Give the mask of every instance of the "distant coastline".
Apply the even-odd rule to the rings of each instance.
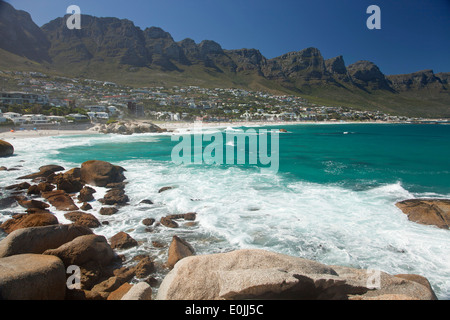
[[[47,125],[43,126],[36,125],[30,126],[23,126],[12,130],[8,127],[0,127],[0,139],[11,140],[9,139],[35,138],[53,136],[64,136],[81,135],[100,134],[96,129],[96,124],[85,124],[79,125],[73,124],[68,126]],[[448,120],[436,119],[429,119],[422,121],[415,122],[399,121],[255,121],[211,122],[201,122],[203,128],[251,127],[270,126],[310,125],[313,124],[323,125],[350,124],[427,124],[434,123],[441,124],[450,123]],[[132,120],[136,122],[151,122],[163,129],[170,131],[174,131],[180,129],[190,129],[196,127],[196,122],[173,121]],[[127,122],[130,120],[118,120]]]

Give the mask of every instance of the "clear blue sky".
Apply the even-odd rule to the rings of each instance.
[[[177,42],[185,38],[193,38],[197,43],[205,39],[215,40],[225,49],[258,48],[265,57],[272,58],[291,51],[298,51],[308,47],[317,47],[326,59],[342,55],[347,65],[360,60],[368,60],[376,63],[385,74],[395,74],[408,73],[431,68],[436,72],[450,72],[450,0],[271,0],[114,0],[6,0],[17,9],[21,9],[30,13],[35,23],[41,26],[51,20],[64,15],[68,6],[74,4],[80,6],[82,14],[88,14],[100,17],[115,17],[129,19],[142,29],[153,26],[158,26],[169,32]],[[365,22],[369,16],[366,12],[367,7],[374,4],[381,8],[381,30],[368,30]]]

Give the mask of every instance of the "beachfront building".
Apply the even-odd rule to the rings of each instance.
[[[31,93],[17,92],[0,92],[0,103],[9,105],[22,104],[37,104],[46,105],[49,103],[49,99],[47,95],[43,95]]]
[[[22,115],[18,113],[11,112],[7,112],[3,114],[3,117],[10,120],[15,124],[21,124],[26,122],[26,119],[22,117]]]
[[[0,109],[0,123],[5,123],[8,119],[4,117],[2,112]]]
[[[47,116],[39,114],[26,114],[21,117],[24,118],[26,123],[37,124],[48,124],[49,122]]]
[[[88,116],[77,113],[78,114],[68,114],[67,116],[68,118],[72,118],[76,121],[84,121],[89,120],[89,117]]]
[[[109,120],[109,114],[106,112],[89,112],[87,113],[89,117],[92,121],[103,120]]]
[[[85,106],[84,109],[88,110],[88,111],[96,113],[99,112],[106,112],[107,110],[108,109],[104,106],[102,105],[94,105],[90,106]]]

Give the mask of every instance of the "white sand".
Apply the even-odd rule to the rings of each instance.
[[[18,130],[13,132],[9,131],[5,132],[0,132],[0,139],[10,140],[13,139],[34,138],[50,136],[76,135],[94,134],[98,134],[98,132],[90,130],[59,130],[55,129],[53,130]]]
[[[235,122],[198,122],[198,123],[178,121],[165,121],[167,122],[159,121],[139,120],[137,121],[152,122],[159,127],[170,130],[193,128],[200,125],[204,128],[209,128],[213,127],[216,128],[239,127],[244,126],[248,127],[263,126],[280,126],[280,129],[287,125],[306,124],[337,124],[360,123],[381,123],[379,122],[352,122],[348,121],[344,122],[322,122],[304,121],[296,122],[269,121],[253,122],[249,121]],[[27,138],[34,138],[50,136],[84,135],[89,134],[98,134],[100,133],[92,128],[88,129],[70,130],[47,129],[39,130],[17,130],[13,132],[9,131],[0,132],[0,139],[9,140]]]

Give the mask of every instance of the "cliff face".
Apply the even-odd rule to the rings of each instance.
[[[20,56],[39,62],[46,61],[51,61],[48,52],[50,44],[42,30],[32,21],[31,17],[27,12],[19,10],[15,10],[10,4],[0,0],[0,48]]]
[[[434,74],[432,70],[424,70],[409,74],[397,75],[393,75],[386,77],[389,79],[392,86],[395,90],[402,91],[415,90],[427,88],[434,89],[445,89],[445,84],[448,84],[448,73]]]

